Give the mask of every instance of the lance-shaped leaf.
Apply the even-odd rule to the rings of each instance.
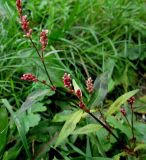
[[[146,150],[146,144],[138,144],[134,149],[135,152],[139,150]]]
[[[113,128],[119,129],[122,133],[126,134],[127,137],[130,138],[132,137],[131,128],[123,125],[113,116],[110,116],[110,114],[107,118],[107,123],[108,121],[110,125],[114,127]]]
[[[5,106],[11,115],[12,118],[16,126],[21,140],[25,149],[27,156],[30,157],[29,147],[27,142],[25,129],[23,124],[21,120],[16,116],[16,114],[12,109],[12,107],[6,99],[2,99],[2,102]]]
[[[56,147],[62,143],[74,130],[75,129],[77,124],[80,120],[82,116],[83,112],[82,110],[80,110],[76,111],[74,114],[73,113],[70,117],[65,123],[62,129],[61,130],[61,131],[56,142],[55,147]]]
[[[110,115],[114,113],[119,110],[121,105],[126,102],[129,98],[136,94],[139,90],[137,89],[126,93],[121,96],[111,105],[107,111],[106,115]]]
[[[6,144],[7,138],[8,123],[8,116],[7,112],[5,108],[0,108],[0,154],[1,154]]]
[[[97,106],[102,102],[107,94],[108,90],[108,74],[107,72],[102,74],[101,73],[100,77],[97,77],[94,83],[94,87],[95,91],[93,95],[91,97],[89,102],[87,106],[90,108]]]
[[[72,134],[78,135],[83,134],[87,134],[95,132],[96,132],[103,126],[96,124],[89,124],[85,126],[75,130]]]

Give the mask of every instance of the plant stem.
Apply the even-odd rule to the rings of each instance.
[[[48,86],[49,88],[52,87],[48,84],[43,82],[44,81],[39,80],[37,81],[44,85]]]
[[[110,127],[105,124],[93,114],[91,112],[87,113],[89,114],[99,123],[113,136],[117,141],[121,143],[121,142],[117,136],[113,133]]]
[[[31,37],[29,37],[30,40],[38,55],[41,60],[42,58],[40,54],[39,51],[36,46]]]
[[[90,112],[87,113],[93,117],[91,118],[93,118],[107,130],[117,141],[119,144],[120,146],[121,144],[121,148],[124,149],[128,150],[130,149],[126,146],[124,144],[113,132],[110,127],[106,124],[105,124],[93,114]]]
[[[30,40],[38,55],[42,63],[45,70],[47,76],[52,86],[54,86],[49,74],[47,70],[46,65],[44,61],[43,53],[42,52],[42,57],[39,51],[36,46],[31,37],[29,37]]]
[[[129,121],[126,115],[124,116],[127,122],[131,129],[130,121],[129,123]]]
[[[133,120],[134,117],[133,104],[131,104],[131,110],[132,114],[131,119],[131,127],[132,135],[132,139],[134,142],[134,148],[135,146],[135,141],[134,128],[134,123],[133,125],[134,119]]]

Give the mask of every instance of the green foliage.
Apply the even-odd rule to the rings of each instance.
[[[25,127],[24,126],[20,119],[18,118],[14,112],[13,113],[12,107],[6,99],[2,99],[2,101],[5,106],[11,115],[12,118],[16,126],[21,140],[25,149],[27,156],[30,157],[30,154],[28,148],[29,148],[28,145],[26,137]]]
[[[88,102],[88,107],[91,108],[98,106],[101,102],[103,102],[104,99],[108,91],[108,75],[109,74],[105,73],[101,75],[100,76],[99,78],[97,77],[94,84],[94,89],[95,89],[94,93],[90,99],[89,104]]]
[[[74,130],[75,129],[77,124],[80,120],[82,116],[83,112],[82,110],[77,110],[79,111],[73,112],[75,113],[70,116],[70,117],[65,123],[59,135],[55,145],[56,146],[60,145]]]
[[[7,112],[5,108],[0,108],[0,140],[1,138],[0,145],[0,153],[1,155],[7,142],[7,138],[8,124],[8,116]]]
[[[137,159],[136,154],[140,159],[145,159],[145,148],[146,140],[145,131],[146,129],[144,121],[136,120],[136,114],[146,114],[145,99],[145,71],[146,49],[145,45],[146,27],[145,22],[146,18],[145,1],[139,0],[132,1],[122,0],[112,0],[108,1],[102,0],[60,0],[44,0],[40,1],[36,0],[28,1],[23,0],[23,11],[28,17],[33,32],[32,36],[35,44],[40,51],[39,34],[42,29],[49,29],[48,44],[44,57],[47,69],[53,82],[58,88],[55,92],[40,84],[21,81],[20,78],[23,73],[32,73],[37,76],[40,80],[44,80],[49,83],[37,55],[22,31],[19,21],[18,14],[15,5],[15,0],[8,1],[2,0],[0,2],[0,62],[0,96],[2,100],[0,111],[0,159],[6,160],[23,158],[26,159],[47,159],[48,157],[52,159],[63,159],[67,160],[71,159],[80,160],[84,159],[103,160]],[[95,124],[95,119],[83,111],[73,109],[78,107],[78,100],[74,94],[71,95],[67,90],[63,89],[62,77],[65,72],[70,74],[73,79],[74,90],[81,89],[83,93],[83,100],[94,115],[105,123],[107,122],[117,137],[123,137],[125,145],[132,148],[130,152],[117,148],[120,146],[114,137],[110,134],[99,124]],[[130,122],[131,118],[131,111],[125,103],[128,99],[137,93],[136,102],[134,105],[134,131],[136,138],[136,144],[133,143],[131,129],[126,120],[118,111],[123,104],[126,109],[127,117]],[[91,95],[86,92],[85,80],[90,76],[94,81],[95,92]],[[60,132],[60,134],[54,134]],[[53,148],[54,144],[56,148]]]
[[[89,125],[85,125],[85,126],[75,130],[72,134],[78,135],[83,134],[87,134],[96,132],[102,127],[100,125],[94,124],[87,124]]]
[[[131,97],[137,93],[139,91],[137,90],[133,90],[135,91],[131,91],[127,93],[126,93],[118,98],[109,108],[106,114],[109,115],[113,114],[121,108],[119,107]]]

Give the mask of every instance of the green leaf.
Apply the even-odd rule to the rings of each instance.
[[[87,155],[86,160],[90,160],[90,157],[92,157],[91,147],[89,137],[87,135],[87,139],[86,137],[87,141],[86,146],[86,157]]]
[[[108,116],[107,119],[107,120],[111,126],[112,126],[117,129],[118,129],[122,132],[127,135],[128,138],[131,138],[132,137],[131,128],[128,127],[121,124],[116,118],[112,116]]]
[[[120,160],[121,155],[123,157],[124,157],[128,154],[126,152],[122,152],[118,154],[113,157],[113,160]]]
[[[98,143],[94,142],[99,145],[97,146],[99,149],[100,154],[103,154],[103,156],[105,152],[109,151],[110,150],[112,146],[112,145],[110,144],[115,142],[115,138],[114,140],[112,136],[111,135],[110,139],[109,139],[105,137],[109,137],[109,132],[104,129],[106,128],[102,128],[96,132],[96,134],[98,138]],[[99,148],[99,146],[102,146],[102,148]],[[104,153],[103,152],[104,150]]]
[[[12,160],[17,159],[18,154],[19,155],[22,148],[22,146],[19,141],[7,151],[6,150],[3,156],[3,159],[1,160]]]
[[[85,126],[75,130],[74,131],[72,134],[78,135],[81,134],[87,134],[95,132],[99,130],[102,126],[97,124],[89,124]]]
[[[96,78],[94,85],[94,88],[95,90],[93,94],[90,99],[90,100],[87,105],[90,109],[91,108],[99,105],[104,99],[108,91],[108,73],[106,72],[107,73],[103,73],[102,76],[101,74],[99,78]]]
[[[75,92],[79,89],[80,89],[80,88],[74,79],[72,81]]]
[[[137,141],[144,143],[146,143],[146,133],[145,135],[146,128],[146,124],[144,123],[139,122],[135,122],[134,124],[135,134],[137,138]]]
[[[50,96],[54,94],[54,91],[52,91],[47,89],[45,90],[41,90],[35,91],[28,95],[27,99],[26,100],[22,105],[21,108],[16,112],[19,114],[23,113],[24,112],[37,102],[43,99],[44,97],[44,96],[48,95],[46,96]]]
[[[100,157],[93,157],[92,160],[114,160],[112,158]]]
[[[25,127],[26,134],[28,132],[30,127],[34,127],[34,126],[38,125],[41,118],[39,114],[35,114],[31,113],[30,114],[22,116],[21,119],[22,120]]]
[[[77,147],[71,143],[68,142],[68,143],[73,150],[74,151],[77,153],[78,153],[83,156],[86,157],[86,154]]]
[[[47,110],[46,106],[43,105],[43,103],[38,102],[34,104],[34,106],[33,104],[31,108],[31,112],[35,113],[36,112],[43,112]]]
[[[27,142],[25,128],[18,116],[15,116],[17,115],[13,112],[12,107],[6,99],[2,99],[2,102],[5,106],[11,115],[12,118],[15,123],[16,126],[21,140],[25,149],[27,155],[30,159],[30,156],[29,147]]]
[[[7,112],[5,108],[0,108],[0,155],[1,155],[4,148],[6,144],[7,138],[8,124],[8,116]]]
[[[139,90],[137,89],[126,93],[118,98],[109,108],[107,111],[106,115],[110,115],[114,113],[119,110],[121,105],[126,102],[129,98],[136,94]]]
[[[136,99],[134,110],[134,112],[142,114],[146,114],[146,95],[141,97],[137,100]]]
[[[138,145],[134,148],[134,150],[135,152],[139,150],[143,150],[142,149],[146,150],[146,144],[140,144]]]
[[[73,112],[75,113],[70,116],[70,117],[65,123],[62,129],[61,130],[61,131],[56,142],[55,147],[56,147],[62,143],[74,130],[75,129],[77,124],[80,120],[82,116],[83,112],[82,110],[77,110],[79,111]]]
[[[69,110],[65,110],[62,112],[58,113],[54,116],[52,121],[55,122],[63,122],[69,119],[70,117],[73,113],[73,112]]]

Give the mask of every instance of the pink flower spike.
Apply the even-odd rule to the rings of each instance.
[[[40,34],[40,42],[42,46],[42,51],[44,51],[48,43],[48,37],[47,36],[48,30],[42,30],[42,32]]]
[[[25,75],[24,73],[20,79],[22,80],[34,82],[37,82],[38,80],[35,76],[30,73],[26,73]]]
[[[26,16],[22,16],[21,19],[21,26],[26,36],[26,37],[30,37],[32,33],[32,29],[29,28],[29,21],[27,20],[27,16],[25,15]]]
[[[16,0],[16,5],[18,12],[21,17],[22,14],[22,1],[20,0]]]
[[[89,77],[86,81],[86,86],[89,93],[92,93],[94,90],[93,81],[91,77]]]
[[[63,77],[64,88],[65,87],[71,89],[72,85],[70,74],[65,73]]]
[[[76,95],[79,99],[82,98],[82,93],[81,89],[78,89],[75,94],[76,94]]]

